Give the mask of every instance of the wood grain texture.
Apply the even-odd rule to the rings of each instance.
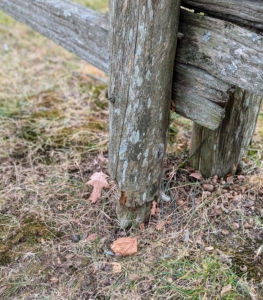
[[[200,170],[205,178],[215,175],[222,177],[230,173],[234,172],[242,157],[245,156],[253,135],[262,97],[247,92],[242,89],[237,88],[227,105],[226,110],[226,115],[222,123],[219,128],[213,131],[196,124],[193,125],[190,154],[190,162],[193,167]]]
[[[263,36],[257,34],[251,31],[228,22],[213,18],[182,11],[181,14],[179,31],[183,33],[184,37],[179,41],[177,49],[176,61],[179,62],[192,65],[206,71],[213,76],[231,84],[243,88],[252,93],[257,93],[263,96]]]
[[[173,66],[175,54],[179,16],[180,1],[169,0],[153,1],[146,0],[134,1],[122,0],[118,1],[112,0],[110,7],[110,52],[111,60],[110,73],[109,96],[111,100],[110,109],[110,127],[109,168],[112,178],[116,179],[121,193],[117,207],[117,213],[122,227],[126,227],[134,223],[139,224],[145,221],[149,215],[152,201],[159,199],[164,156],[166,148],[169,120]]]
[[[0,0],[0,9],[15,19],[26,24],[32,28],[66,49],[92,64],[106,73],[108,68],[109,53],[108,48],[108,21],[106,16],[70,1],[66,0]]]
[[[224,117],[225,113],[225,109],[224,108],[230,97],[232,92],[232,88],[231,85],[224,82],[223,81],[212,76],[205,71],[192,66],[178,63],[176,63],[175,66],[173,84],[173,90],[172,97],[174,101],[177,113],[201,125],[211,129],[216,129],[219,125]]]
[[[227,20],[238,23],[242,25],[248,25],[263,30],[263,9],[262,0],[201,0],[182,0],[182,5],[188,8],[194,9],[200,12],[204,12],[211,16],[214,16],[221,19]]]

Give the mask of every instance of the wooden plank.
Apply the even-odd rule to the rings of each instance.
[[[0,0],[0,9],[8,14],[15,19],[30,26],[30,27],[52,40],[66,49],[92,64],[103,71],[107,72],[108,68],[108,21],[106,16],[70,1],[66,0]]]
[[[116,179],[120,194],[117,204],[117,215],[122,227],[141,224],[149,217],[153,199],[158,201],[160,194],[160,190],[163,167],[163,158],[165,153],[169,123],[171,92],[173,68],[177,38],[177,31],[180,7],[180,0],[145,1],[112,0],[110,7],[110,52],[111,60],[110,73],[109,96],[111,100],[110,107],[110,126],[109,169],[112,178]]]
[[[189,64],[207,71],[209,74],[233,85],[241,87],[252,93],[257,93],[263,96],[263,36],[257,34],[249,30],[225,21],[213,18],[182,11],[181,14],[179,31],[183,33],[184,37],[179,42],[177,51],[176,60],[183,63]]]
[[[205,178],[217,175],[223,177],[230,173],[235,174],[237,167],[243,156],[245,156],[253,135],[258,114],[261,104],[262,97],[247,92],[242,89],[237,88],[227,105],[226,110],[226,116],[219,128],[213,131],[196,124],[193,127],[190,151],[190,162],[193,167],[200,170],[202,174]]]
[[[226,83],[221,80],[214,77],[202,70],[189,65],[177,63],[176,62],[175,67],[172,98],[175,104],[176,112],[185,117],[188,118],[201,125],[215,130],[218,127],[225,115],[225,110],[224,108],[229,99],[232,92],[232,88],[231,85]],[[203,112],[205,107],[205,113]]]
[[[248,25],[263,30],[263,9],[262,0],[182,0],[182,5],[188,8],[194,9],[200,12],[204,12],[211,16],[226,20],[243,25]]]

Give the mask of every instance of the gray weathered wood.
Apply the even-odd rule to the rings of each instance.
[[[224,108],[232,93],[231,85],[224,82],[223,81],[212,76],[205,71],[192,66],[178,63],[176,63],[175,66],[172,97],[174,101],[176,109],[176,112],[188,118],[201,125],[211,129],[216,129],[220,123],[225,114],[225,110]]]
[[[193,167],[200,170],[204,177],[209,177],[215,175],[222,177],[230,173],[235,172],[237,165],[246,153],[253,134],[262,98],[262,97],[247,92],[242,89],[237,88],[227,105],[225,118],[219,128],[213,131],[196,124],[193,127],[190,154],[190,162]]]
[[[217,36],[224,46],[222,53],[224,58],[219,65],[223,65],[226,73],[215,74],[214,70],[204,65],[203,57],[207,64],[214,64],[216,70],[220,44],[218,49],[214,49],[214,43],[209,42],[216,37],[210,37],[207,27],[214,24],[207,24],[207,18],[190,15],[190,19],[183,15],[181,18],[180,27],[184,35],[176,57],[177,61],[186,62],[183,73],[184,80],[180,79],[173,85],[177,87],[176,104],[178,113],[194,121],[211,129],[218,128],[223,115],[223,108],[215,102],[223,102],[227,93],[227,86],[222,86],[220,80],[208,76],[206,71],[200,70],[203,68],[213,75],[217,76],[224,81],[233,83],[232,77],[235,76],[235,84],[241,87],[259,85],[263,72],[263,66],[259,59],[263,48],[255,55],[254,47],[259,43],[259,48],[263,41],[255,40],[255,45],[252,38],[257,39],[253,32],[237,26],[231,28],[232,35],[227,39],[224,33],[231,30],[223,28],[230,25],[226,22],[212,19],[217,25]],[[27,24],[31,27],[105,72],[108,72],[108,60],[109,56],[108,45],[108,22],[107,17],[70,1],[48,0],[22,0],[0,0],[0,8],[16,19]],[[252,37],[247,39],[246,57],[237,52],[241,50],[235,40],[231,41],[231,36],[235,36],[237,41],[243,37]],[[236,68],[229,63],[235,62],[237,56],[243,57],[246,61],[243,68],[233,75]],[[193,41],[196,36],[201,40],[202,47],[198,49],[200,41],[196,44],[191,43],[189,51],[187,40]],[[198,82],[200,78],[209,78],[209,84],[201,85],[207,81]],[[243,81],[237,78],[246,66],[248,70],[240,77]],[[200,69],[195,72],[188,64],[192,64]],[[192,51],[196,51],[195,58],[199,57],[193,63]],[[210,94],[218,90],[217,96],[213,99]],[[207,108],[206,114],[202,114],[204,104]],[[220,92],[223,96],[220,101]],[[203,37],[209,41],[204,42]],[[256,75],[259,80],[254,80]],[[263,92],[258,88],[258,93]],[[180,71],[183,67],[177,67]],[[230,49],[230,53],[225,53]],[[189,79],[189,83],[184,82]]]
[[[239,24],[252,26],[262,30],[263,28],[263,6],[262,0],[182,0],[182,5],[188,8],[192,8],[200,12],[204,12],[210,15],[218,18],[227,20],[239,23]]]
[[[180,41],[177,48],[176,61],[192,65],[206,71],[210,74],[224,81],[244,89],[253,93],[257,93],[263,96],[263,36],[257,34],[251,31],[228,22],[213,18],[182,11],[181,14],[179,31],[186,35]]]
[[[110,17],[110,53],[111,59],[109,92],[110,102],[110,127],[109,168],[112,178],[116,179],[120,192],[120,196],[117,203],[117,213],[121,226],[126,227],[133,223],[138,225],[143,222],[149,217],[152,201],[159,199],[164,156],[168,131],[173,67],[176,46],[180,4],[179,0],[146,1],[112,0],[109,13]]]
[[[8,14],[15,19],[28,25],[32,28],[78,56],[92,64],[103,71],[107,72],[109,56],[108,53],[108,21],[106,16],[70,1],[66,0],[0,0],[0,9]]]

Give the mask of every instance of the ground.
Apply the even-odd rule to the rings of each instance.
[[[110,189],[104,189],[102,200],[92,205],[89,200],[92,189],[87,183],[94,172],[101,171],[107,174],[108,118],[106,92],[107,77],[101,72],[29,29],[0,13],[0,74],[0,293],[0,299],[60,299],[253,299],[263,299],[262,261],[263,227],[262,127],[261,113],[253,142],[238,174],[221,179],[216,177],[205,180],[187,165],[187,154],[192,123],[175,114],[171,114],[170,141],[164,169],[163,190],[171,200],[159,203],[148,224],[143,224],[139,230],[121,230],[116,217],[114,207],[116,185],[109,179]],[[139,247],[136,255],[121,258],[109,249],[113,241],[124,236],[138,236]],[[106,10],[105,1],[94,1],[97,9]],[[92,1],[78,1],[92,6]]]

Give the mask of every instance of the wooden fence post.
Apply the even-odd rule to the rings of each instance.
[[[110,122],[109,171],[113,179],[116,179],[119,190],[119,198],[117,199],[116,210],[118,218],[122,227],[136,226],[148,219],[153,200],[158,200],[160,196],[160,187],[162,175],[163,159],[166,149],[166,142],[168,130],[173,66],[177,41],[177,34],[180,6],[180,0],[139,0],[135,1],[121,0],[117,1],[111,0],[109,9],[110,19],[110,73],[109,95],[110,107]]]
[[[199,169],[205,178],[215,175],[222,177],[230,173],[234,173],[237,165],[246,153],[253,135],[261,103],[262,97],[248,92],[240,88],[236,88],[235,92],[232,95],[226,107],[226,115],[218,129],[214,130],[211,130],[194,123],[192,133],[191,143],[189,157],[190,155],[190,163],[195,169]]]

